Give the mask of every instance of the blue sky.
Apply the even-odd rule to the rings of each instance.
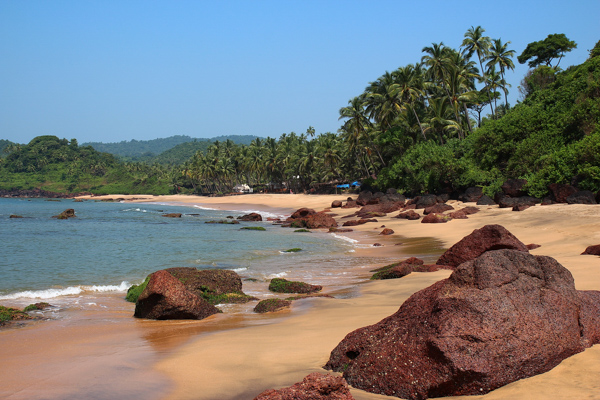
[[[134,139],[145,140],[176,135],[203,137],[238,134],[278,137],[283,133],[302,132],[312,125],[317,133],[336,132],[340,125],[338,110],[385,72],[420,60],[422,48],[438,41],[458,49],[468,27],[482,25],[488,36],[510,42],[518,56],[530,42],[544,39],[549,33],[564,33],[579,46],[561,62],[561,67],[582,63],[600,37],[600,0],[483,2],[423,1],[184,1],[76,1],[0,0],[0,138],[24,144],[36,136],[48,134],[85,141],[115,142]],[[517,87],[528,67],[515,61],[516,69],[505,77],[512,86],[508,101],[514,103],[518,98]]]

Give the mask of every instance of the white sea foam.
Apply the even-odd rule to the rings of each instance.
[[[359,242],[358,240],[347,237],[342,235],[338,235],[334,233],[332,233],[332,237],[333,236],[338,239],[346,241],[350,243],[355,244]]]
[[[246,267],[242,267],[240,268],[236,268],[231,270],[237,273],[248,270],[248,268]]]
[[[282,273],[277,273],[271,274],[267,276],[267,279],[281,278],[288,275],[287,272],[280,272]]]
[[[55,288],[31,291],[23,291],[5,295],[0,297],[0,300],[11,300],[24,298],[39,299],[50,299],[63,296],[77,295],[86,292],[125,292],[130,286],[129,282],[124,281],[117,285],[82,285],[63,288]]]
[[[203,210],[216,210],[218,209],[203,206],[195,205],[192,207],[197,208]]]

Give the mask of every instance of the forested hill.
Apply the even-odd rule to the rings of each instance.
[[[82,146],[91,146],[98,151],[112,154],[124,160],[131,161],[146,161],[155,162],[154,158],[164,152],[184,143],[197,142],[207,142],[206,148],[210,142],[231,140],[235,143],[248,145],[257,136],[247,135],[239,135],[221,136],[209,139],[205,138],[194,138],[184,135],[176,135],[171,137],[148,140],[134,140],[109,143],[93,142],[83,143]],[[198,145],[198,149],[206,147]]]

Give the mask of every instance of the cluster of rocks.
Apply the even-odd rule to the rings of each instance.
[[[315,210],[307,208],[301,208],[288,217],[282,226],[296,228],[316,229],[323,228],[327,229],[337,227],[338,225],[335,219],[330,215],[323,211],[321,212],[316,212]]]
[[[565,184],[550,184],[548,187],[550,194],[543,199],[528,196],[525,189],[527,182],[525,179],[508,179],[501,187],[501,191],[496,194],[492,200],[489,196],[484,195],[480,187],[471,187],[461,194],[458,199],[464,202],[475,202],[479,205],[497,205],[501,208],[511,208],[515,211],[522,211],[537,204],[548,205],[557,203],[576,204],[598,204],[600,201],[600,190],[597,194],[586,190],[579,190],[576,186]]]
[[[325,368],[339,372],[350,385],[370,392],[410,399],[423,399],[431,397],[483,394],[514,381],[548,371],[566,358],[600,342],[600,291],[576,291],[571,273],[551,257],[529,255],[528,247],[500,225],[490,225],[474,231],[444,253],[436,263],[454,269],[450,277],[414,294],[392,315],[376,324],[353,331],[332,351]],[[421,265],[415,259],[405,265]]]
[[[159,320],[172,319],[203,319],[222,311],[215,305],[229,303],[243,303],[260,300],[254,297],[246,295],[242,290],[242,279],[235,271],[214,269],[202,270],[190,267],[178,267],[157,271],[149,275],[142,284],[130,287],[127,294],[127,300],[136,303],[134,317]],[[260,301],[253,311],[260,313],[276,311],[289,306],[294,299],[313,296],[323,288],[318,285],[313,285],[303,282],[289,281],[280,278],[276,278],[270,281],[269,290],[276,293],[285,293],[304,294],[300,297],[284,299],[269,299]]]

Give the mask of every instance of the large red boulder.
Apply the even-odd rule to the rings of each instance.
[[[361,328],[351,333],[333,350],[325,368],[340,372],[351,386],[371,392],[408,399],[483,394],[514,381],[545,372],[553,368],[566,358],[600,342],[600,291],[578,292],[575,288],[573,278],[569,271],[552,258],[532,255],[521,251],[502,249],[485,253],[473,260],[464,263],[454,271],[450,277],[414,294],[392,315],[373,325]]]
[[[294,213],[285,221],[291,226],[297,228],[303,228],[314,229],[336,227],[339,226],[333,217],[323,212],[316,212],[315,210],[307,208],[301,208]]]
[[[304,378],[302,382],[297,383],[290,387],[277,390],[273,389],[268,390],[258,395],[254,400],[354,400],[345,381],[342,377],[329,375],[324,375],[316,372],[310,374]]]
[[[189,291],[183,283],[166,270],[160,270],[150,275],[149,281],[146,287],[140,295],[136,303],[134,317],[160,320],[171,319],[202,319],[220,312],[220,310],[195,294]]]
[[[438,259],[437,264],[457,267],[462,263],[476,258],[485,252],[490,250],[505,249],[511,249],[528,252],[527,246],[518,239],[504,227],[500,225],[487,225],[483,227],[475,230],[455,244],[449,249]]]

